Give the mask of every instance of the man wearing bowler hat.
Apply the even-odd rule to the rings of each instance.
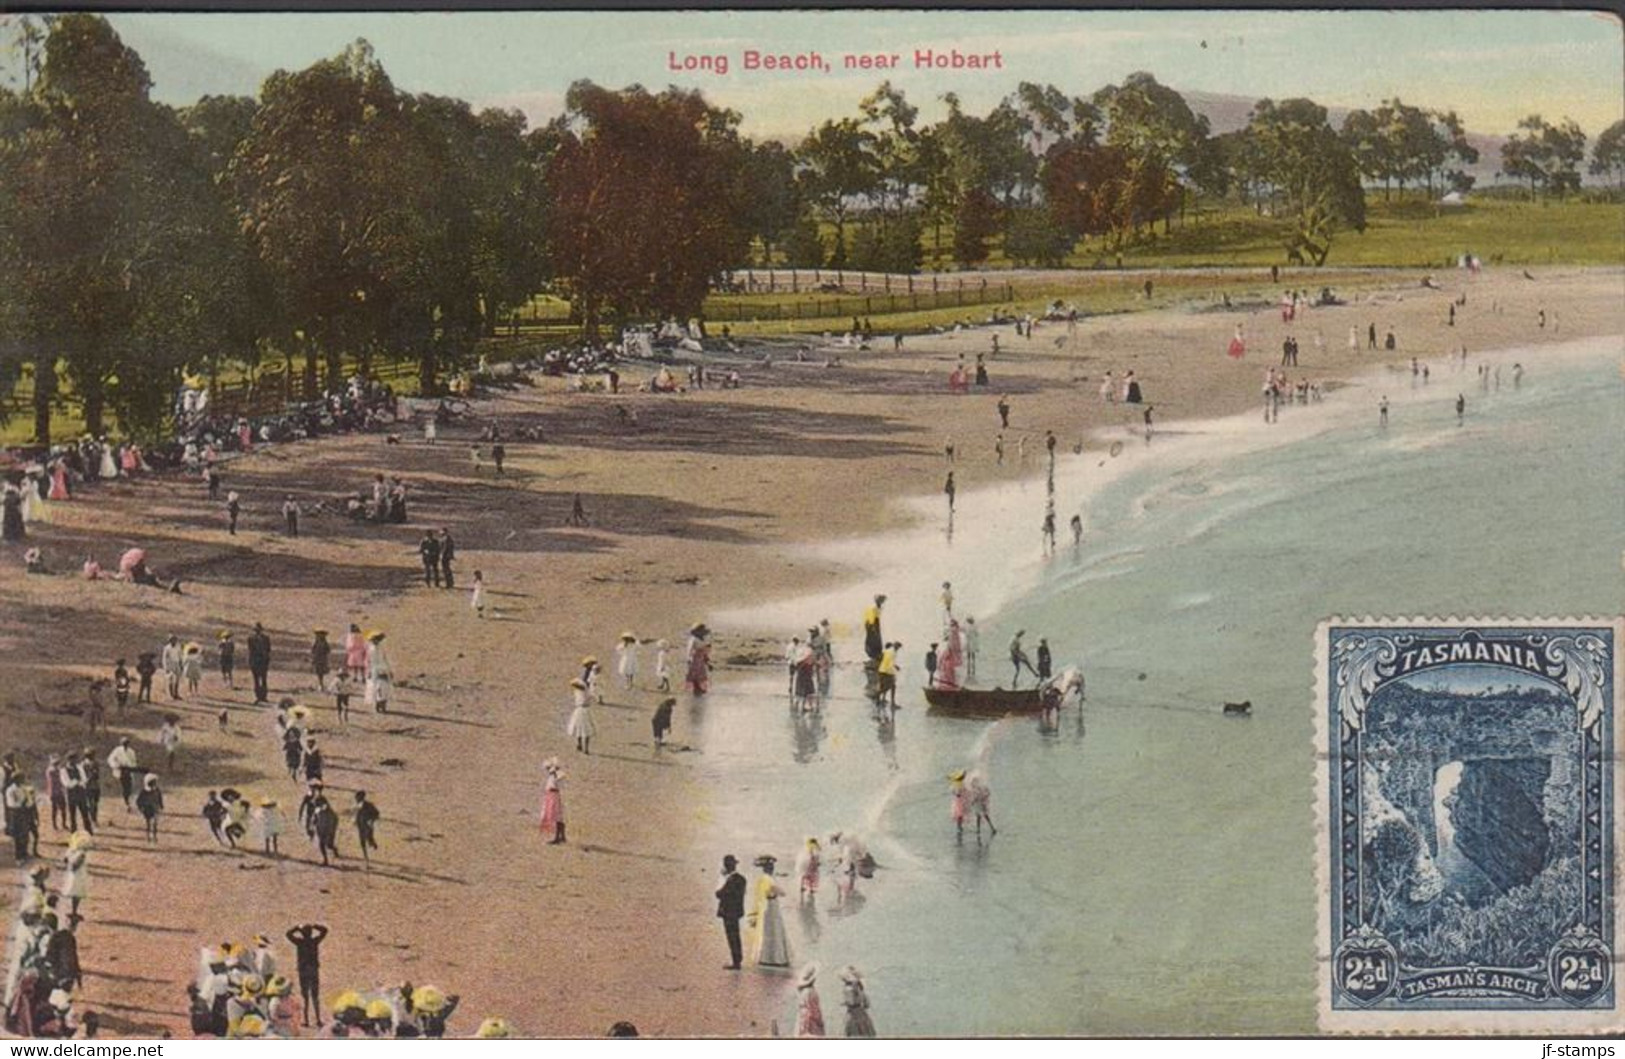
[[[717,916],[722,919],[732,961],[725,969],[738,970],[742,964],[742,944],[739,925],[744,915],[744,899],[747,887],[746,878],[737,872],[737,860],[731,853],[723,858],[723,868],[721,884],[715,895],[718,900]]]

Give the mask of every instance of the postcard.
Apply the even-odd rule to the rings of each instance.
[[[42,1038],[1231,1037],[1619,1034],[1621,614],[1625,591],[1625,77],[1618,15],[1580,10],[785,10],[238,12],[195,10],[0,14],[0,761],[6,837],[4,1035]]]

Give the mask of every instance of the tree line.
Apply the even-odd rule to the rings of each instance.
[[[365,40],[301,71],[271,74],[256,97],[206,97],[178,109],[153,100],[146,66],[100,16],[71,14],[19,21],[24,84],[0,91],[0,389],[32,374],[34,436],[49,440],[53,410],[71,393],[91,433],[102,433],[110,413],[133,434],[159,431],[181,379],[280,360],[311,398],[341,385],[346,360],[410,358],[427,393],[539,290],[564,296],[588,336],[631,320],[697,315],[717,276],[751,261],[906,272],[921,267],[927,235],[961,267],[984,263],[997,240],[1015,264],[1059,265],[1082,239],[1117,251],[1204,197],[1243,200],[1277,221],[1284,258],[1324,263],[1338,235],[1365,227],[1364,184],[1467,187],[1462,168],[1477,159],[1456,117],[1391,101],[1333,127],[1325,108],[1307,99],[1259,100],[1245,128],[1218,136],[1175,90],[1140,72],[1083,97],[1028,82],[980,116],[946,94],[946,117],[930,125],[889,81],[791,146],[742,136],[739,113],[712,105],[698,91],[572,84],[561,116],[533,130],[518,113],[397,89]],[[1572,191],[1585,137],[1570,121],[1554,127],[1533,116],[1507,144],[1506,173],[1552,195]],[[1625,174],[1618,124],[1598,139],[1592,172]]]

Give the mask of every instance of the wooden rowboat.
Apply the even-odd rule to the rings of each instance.
[[[1040,689],[1036,688],[1013,690],[959,688],[955,689],[925,688],[923,692],[932,712],[954,715],[973,716],[1000,716],[1011,713],[1038,713],[1042,707]]]

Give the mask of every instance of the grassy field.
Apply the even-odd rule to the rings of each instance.
[[[1438,267],[1469,250],[1487,263],[1613,265],[1625,264],[1625,204],[1589,202],[1523,202],[1481,197],[1452,208],[1413,198],[1385,204],[1379,196],[1368,196],[1366,232],[1344,232],[1335,239],[1326,267]],[[1203,207],[1165,234],[1159,224],[1155,235],[1123,250],[1123,267],[1212,267],[1285,265],[1279,222],[1237,205]],[[1116,255],[1107,253],[1102,242],[1093,238],[1078,246],[1065,262],[1071,268],[1115,267]],[[997,238],[985,268],[1010,267]],[[934,267],[938,259],[930,230],[925,235],[926,267]]]
[[[1581,202],[1536,203],[1480,198],[1458,207],[1442,207],[1414,199],[1393,203],[1370,199],[1366,233],[1344,233],[1335,242],[1326,269],[1292,268],[1272,285],[1265,270],[1282,262],[1277,223],[1238,206],[1208,209],[1184,223],[1124,250],[1124,268],[1200,268],[1212,271],[1157,276],[1152,299],[1143,298],[1143,276],[1119,274],[1097,242],[1088,242],[1067,260],[1077,271],[1060,279],[1052,272],[1041,278],[1011,277],[1013,298],[960,306],[952,305],[915,311],[885,312],[885,295],[876,293],[868,309],[862,295],[833,296],[809,291],[714,295],[706,301],[713,332],[724,322],[739,336],[778,336],[846,330],[853,315],[870,318],[878,332],[919,331],[964,320],[980,321],[1001,304],[1037,314],[1056,299],[1092,314],[1211,304],[1227,294],[1234,302],[1276,298],[1283,287],[1351,292],[1392,281],[1381,274],[1344,270],[1379,267],[1441,269],[1469,250],[1490,265],[1625,265],[1625,205]],[[554,296],[538,295],[521,313],[551,323],[527,330],[523,337],[490,339],[483,350],[495,359],[522,358],[570,340],[576,329],[566,322],[569,304]],[[27,381],[14,394],[11,420],[0,427],[0,444],[25,444],[32,428]],[[53,433],[60,438],[75,437],[84,427],[71,400],[55,418]],[[1009,267],[996,243],[985,269]],[[916,280],[917,291],[930,291],[930,280]]]

